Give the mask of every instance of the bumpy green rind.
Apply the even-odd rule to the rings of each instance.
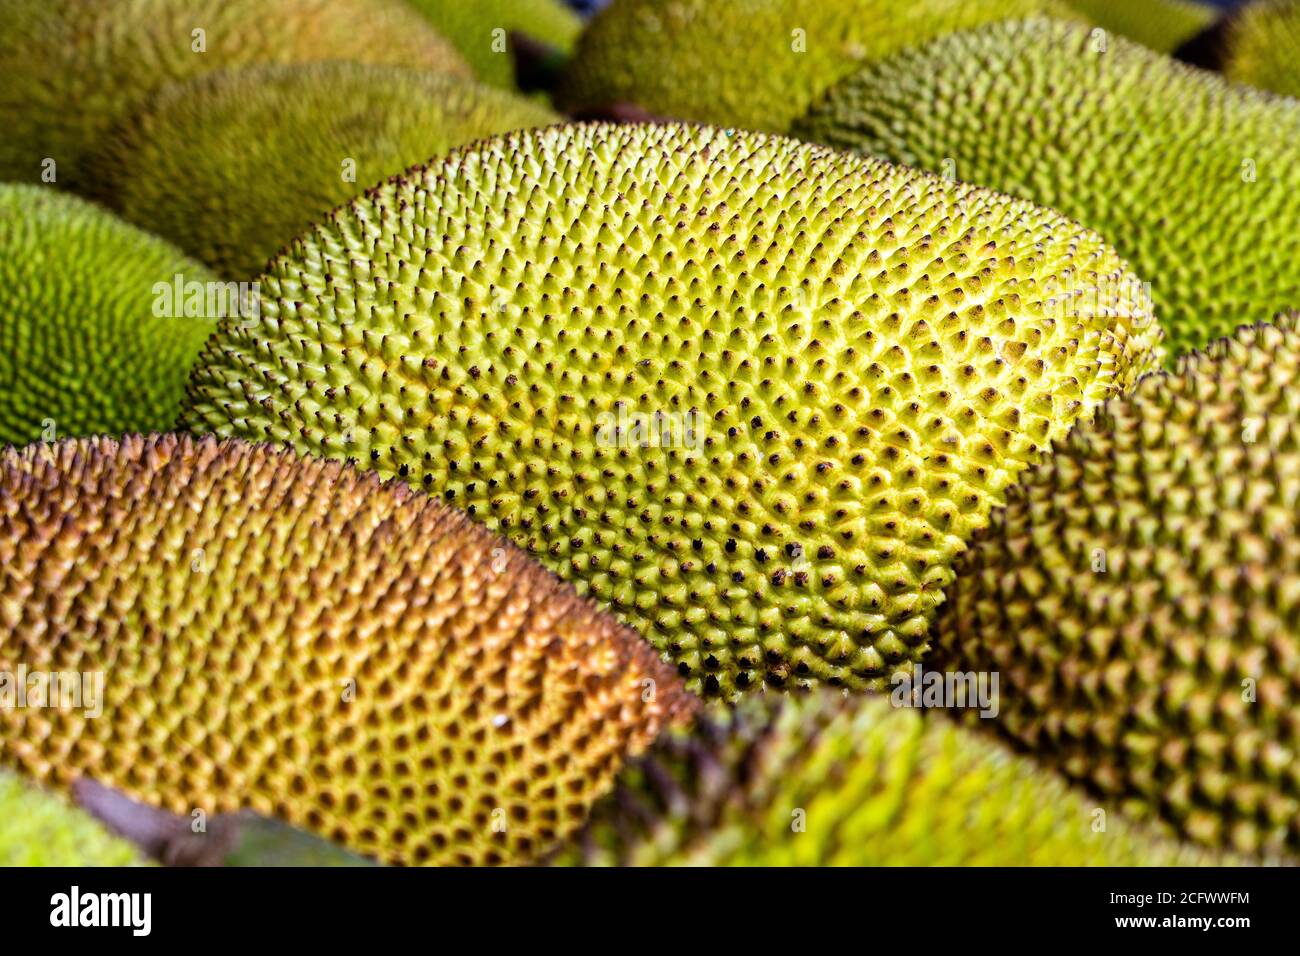
[[[920,0],[903,3],[885,0],[751,0],[742,4],[700,0],[619,0],[598,13],[585,29],[556,97],[562,109],[573,112],[631,102],[657,116],[783,133],[823,91],[845,75],[897,51],[950,32],[1001,19],[1053,11],[1069,16],[1068,8],[1048,0]]]
[[[1254,0],[1234,13],[1225,24],[1221,56],[1221,69],[1229,79],[1291,97],[1300,97],[1300,3],[1295,0]]]
[[[12,772],[0,769],[0,867],[85,866],[120,866],[141,865],[144,861],[134,847],[111,833],[85,812],[70,805],[64,795],[40,790]]]
[[[328,212],[371,185],[470,141],[519,128],[549,124],[559,119],[554,113],[525,99],[469,81],[391,67],[334,63],[254,67],[209,75],[164,91],[111,138],[102,164],[114,204],[126,218],[167,237],[226,276],[245,280],[259,273],[274,254]]]
[[[1220,14],[1212,5],[1195,0],[1067,0],[1069,6],[1103,29],[1109,30],[1161,53],[1171,53],[1184,43],[1213,24]]]
[[[1233,84],[1113,36],[1100,37],[1078,26],[1041,19],[999,24],[945,38],[861,72],[841,83],[796,127],[798,135],[841,148],[854,149],[1016,195],[1056,209],[1101,232],[1148,282],[1174,358],[1229,332],[1247,317],[1272,314],[1300,301],[1300,110],[1294,103]]]
[[[90,155],[115,124],[128,118],[151,94],[167,84],[224,68],[257,63],[291,63],[351,60],[408,67],[469,77],[471,71],[456,50],[402,0],[9,0],[0,23],[0,109],[5,125],[0,141],[0,179],[48,183],[52,173],[58,185],[101,199],[104,190]]]
[[[164,241],[123,222],[93,204],[47,187],[0,183],[0,446],[68,436],[155,430],[174,425],[188,373],[216,324],[216,314],[207,310],[206,284],[217,277]],[[189,309],[173,295],[177,276],[203,290],[203,310]]]
[[[580,125],[524,132],[483,142],[372,191],[299,239],[262,279],[261,323],[222,328],[190,382],[185,428],[283,442],[314,455],[355,459],[454,502],[614,608],[677,664],[694,688],[712,693],[820,682],[872,687],[925,651],[927,627],[956,555],[1021,469],[1077,418],[1129,384],[1151,364],[1159,333],[1137,281],[1098,236],[1029,203],[787,139],[688,126]]]
[[[1146,377],[1128,399],[1110,401],[1091,423],[1079,425],[1041,464],[1030,469],[963,560],[937,627],[934,667],[999,671],[1002,691],[998,727],[1029,750],[1138,815],[1164,818],[1191,838],[1249,853],[1300,856],[1300,599],[1300,323],[1294,315],[1243,330],[1180,363],[1177,373]]]
[[[582,833],[552,861],[569,865],[851,866],[973,866],[1188,865],[1213,861],[1209,854],[1129,824],[1053,774],[936,714],[894,707],[886,697],[821,694],[750,697],[734,709],[715,709],[691,731],[672,731],[623,771],[611,794],[596,805]]]
[[[513,61],[506,41],[509,33],[519,31],[564,53],[571,52],[583,27],[582,19],[560,0],[409,0],[413,5],[426,16],[437,30],[455,44],[480,79],[497,87],[512,88],[515,82]]]

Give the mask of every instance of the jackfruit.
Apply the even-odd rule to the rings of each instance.
[[[1098,236],[1025,202],[787,139],[693,126],[588,124],[521,132],[487,141],[370,191],[299,238],[261,280],[261,322],[220,328],[191,379],[181,423],[190,430],[287,443],[308,454],[358,461],[447,498],[607,603],[674,661],[693,689],[728,694],[762,683],[873,686],[925,649],[927,623],[950,575],[950,561],[1019,471],[1075,419],[1132,382],[1153,361],[1159,333],[1139,284]]]
[[[102,186],[88,154],[117,123],[126,119],[153,93],[167,84],[223,68],[256,63],[288,63],[352,60],[422,69],[468,77],[472,73],[457,51],[402,0],[9,0],[0,25],[0,114],[5,120],[5,135],[0,138],[0,179],[52,183],[102,199]]]
[[[584,31],[555,96],[565,112],[576,113],[628,102],[662,117],[784,133],[824,89],[862,65],[945,33],[1001,19],[1067,9],[1051,0],[915,0],[904,5],[887,0],[746,0],[719,5],[715,0],[621,0],[598,13]]]
[[[583,26],[581,18],[559,0],[421,0],[410,1],[426,16],[438,32],[453,42],[480,79],[495,86],[509,88],[515,85],[514,65],[507,41],[511,31],[524,33],[562,53],[571,52]]]
[[[1245,316],[1271,314],[1300,301],[1300,181],[1300,111],[1292,103],[1231,84],[1116,37],[1096,35],[1078,26],[1043,19],[999,24],[942,39],[845,79],[796,128],[797,135],[841,148],[854,149],[1009,193],[1061,211],[1104,235],[1151,286],[1156,309],[1174,357],[1233,330]]]
[[[262,270],[269,258],[310,225],[366,187],[457,146],[496,133],[557,121],[556,114],[523,98],[463,80],[401,69],[348,63],[253,67],[205,76],[162,93],[110,140],[104,164],[113,203],[128,219],[164,235],[226,276],[248,279]]]
[[[188,309],[171,294],[178,278],[202,290],[215,276],[164,241],[128,225],[93,204],[46,187],[0,183],[0,446],[70,435],[145,430],[174,425],[188,372],[217,323],[206,307]]]
[[[40,445],[0,454],[0,670],[44,675],[44,706],[0,708],[0,761],[50,785],[66,786],[84,774],[137,800],[187,816],[252,809],[392,863],[524,863],[581,824],[590,802],[607,788],[626,754],[645,748],[665,723],[687,715],[694,700],[644,642],[484,529],[424,496],[336,464],[306,460],[262,446],[158,435]]]
[[[1300,845],[1300,607],[1300,322],[1295,315],[1245,329],[1180,363],[1177,373],[1146,377],[1128,399],[1108,402],[1091,423],[1082,423],[1038,466],[1031,468],[964,558],[936,630],[935,666],[1000,673],[1000,729],[1038,756],[1122,805],[1130,814],[1164,818],[1194,839],[1251,853],[1296,855]]]
[[[750,697],[733,709],[711,711],[690,731],[671,731],[621,773],[612,793],[597,803],[581,833],[549,861],[569,865],[852,866],[1186,865],[1213,861],[1210,854],[1125,823],[1049,772],[942,717],[893,707],[885,697],[825,694]]]
[[[1220,67],[1228,79],[1291,97],[1300,97],[1300,3],[1295,0],[1255,0],[1236,11],[1225,21],[1220,52]]]
[[[64,795],[44,791],[31,785],[14,773],[0,769],[0,867],[63,866],[126,866],[143,864],[143,858],[132,845],[111,833],[90,815],[68,803]]]
[[[1101,28],[1111,31],[1161,53],[1171,53],[1184,43],[1212,25],[1219,16],[1219,11],[1209,4],[1193,0],[1067,0],[1070,7]]]

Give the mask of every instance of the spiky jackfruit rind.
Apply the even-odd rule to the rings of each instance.
[[[1255,0],[1234,11],[1225,22],[1218,46],[1219,62],[1223,72],[1228,79],[1290,97],[1300,97],[1300,3],[1295,0]]]
[[[1300,171],[1300,111],[1291,102],[1230,83],[1116,37],[1100,37],[1075,25],[1041,19],[997,24],[942,39],[860,72],[840,83],[795,127],[798,136],[915,166],[1005,192],[1055,209],[1102,233],[1148,283],[1173,358],[1232,331],[1245,316],[1270,315],[1300,301]]]
[[[372,191],[299,239],[262,280],[261,322],[219,331],[190,382],[185,428],[290,444],[308,454],[355,460],[446,497],[608,604],[675,662],[694,688],[713,693],[826,681],[855,687],[878,686],[896,665],[924,653],[927,625],[957,553],[1021,468],[1078,416],[1131,383],[1149,364],[1159,334],[1139,284],[1098,236],[1025,202],[778,137],[694,127],[583,125],[524,132],[483,142]]]
[[[133,846],[111,833],[87,813],[71,805],[64,794],[42,790],[9,771],[0,769],[0,867],[94,867],[142,865],[145,861]]]
[[[1300,323],[1294,315],[1242,330],[1181,362],[1176,373],[1147,377],[1127,399],[1111,401],[1028,471],[964,558],[937,627],[934,667],[998,671],[1001,685],[999,728],[1035,754],[1142,816],[1165,818],[1191,838],[1251,853],[1300,855],[1300,645],[1300,396]]]
[[[691,730],[670,731],[646,754],[631,761],[608,796],[597,803],[581,833],[549,861],[569,865],[847,866],[971,866],[1188,865],[1209,861],[1210,854],[1126,823],[1054,774],[939,715],[893,707],[888,697],[820,694],[749,697],[734,708],[710,710]]]
[[[507,40],[510,33],[518,31],[563,53],[571,52],[583,27],[582,19],[560,0],[409,0],[428,19],[438,32],[450,40],[470,64],[480,79],[495,86],[509,89],[515,86],[514,64]]]
[[[350,63],[253,67],[211,74],[164,90],[109,140],[102,165],[114,207],[130,220],[167,237],[226,276],[247,279],[259,273],[274,254],[327,213],[371,185],[464,144],[497,133],[556,122],[556,114],[528,100],[469,81],[417,71]]]
[[[0,183],[0,446],[70,436],[168,428],[174,426],[188,373],[216,324],[204,291],[202,309],[188,307],[174,295],[177,277],[199,289],[217,277],[164,241],[117,219],[96,205],[47,187]]]
[[[1068,8],[1051,0],[913,0],[905,5],[884,0],[754,0],[743,4],[720,4],[713,0],[621,0],[597,13],[584,32],[555,97],[561,108],[572,113],[630,102],[656,116],[781,133],[829,86],[865,64],[943,34],[1000,19],[1054,11],[1068,17]]]
[[[0,611],[0,669],[104,675],[98,717],[72,707],[0,708],[0,761],[50,785],[65,786],[84,774],[133,798],[184,815],[251,809],[320,834],[362,854],[395,863],[524,863],[581,824],[589,804],[605,790],[626,755],[643,749],[667,722],[689,715],[694,700],[646,644],[502,540],[424,495],[335,463],[297,459],[289,452],[240,443],[164,436],[42,445],[0,455],[0,561],[6,569]]]
[[[1198,0],[1097,0],[1066,0],[1069,6],[1100,28],[1111,31],[1158,52],[1169,54],[1212,25],[1221,14],[1216,8]]]
[[[219,69],[258,63],[290,63],[350,60],[407,67],[467,77],[472,73],[455,48],[402,0],[10,0],[0,21],[0,112],[6,123],[0,142],[0,178],[25,182],[50,182],[101,199],[104,193],[90,155],[116,123],[123,121],[153,93],[167,84]]]

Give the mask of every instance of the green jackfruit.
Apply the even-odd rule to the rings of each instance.
[[[1103,29],[1109,30],[1161,53],[1171,53],[1185,42],[1210,26],[1221,15],[1215,7],[1197,0],[1067,0],[1069,6]]]
[[[574,113],[627,102],[663,117],[784,133],[821,92],[862,65],[939,35],[995,20],[1063,9],[1049,0],[916,0],[903,4],[888,0],[744,0],[720,4],[713,0],[621,0],[598,13],[586,29],[556,95],[561,108]]]
[[[683,126],[594,124],[526,131],[484,142],[373,190],[302,236],[263,277],[260,324],[222,327],[190,382],[185,428],[290,444],[308,454],[358,461],[446,497],[612,607],[674,661],[695,690],[729,694],[761,683],[878,686],[897,664],[919,657],[953,558],[1020,470],[1078,417],[1131,383],[1153,360],[1159,333],[1138,282],[1095,234],[1025,202],[778,137]]]
[[[268,259],[311,224],[370,185],[457,146],[498,132],[555,122],[557,115],[527,100],[468,81],[390,67],[333,63],[249,68],[206,76],[163,92],[110,141],[105,162],[113,202],[125,217],[165,236],[227,276],[247,279],[261,271]]]
[[[498,87],[513,88],[515,81],[514,65],[507,43],[508,34],[517,30],[564,53],[571,52],[583,26],[582,20],[560,0],[411,0],[414,6],[423,13],[440,33],[454,43],[482,80]]]
[[[1294,316],[1246,329],[1183,361],[1175,374],[1146,377],[1128,399],[1109,402],[1092,423],[1079,425],[1039,466],[1029,469],[978,543],[964,557],[937,630],[934,667],[998,671],[1000,676],[999,728],[1035,754],[1122,805],[1132,814],[1164,818],[1192,838],[1250,853],[1297,855],[1300,848],[1300,570],[1300,321]]]
[[[1224,23],[1220,68],[1229,79],[1291,97],[1300,97],[1300,3],[1295,0],[1256,0],[1245,5]]]
[[[644,749],[666,723],[689,715],[695,701],[646,644],[500,539],[427,497],[348,468],[243,443],[161,437],[65,442],[0,453],[0,671],[59,678],[59,705],[0,707],[0,761],[50,785],[66,786],[84,775],[131,798],[187,817],[249,809],[303,828],[365,855],[396,863],[524,863],[581,825],[590,803],[609,787],[626,754]],[[67,692],[72,674],[82,676],[79,708]]]
[[[1125,823],[1048,771],[941,717],[893,707],[885,697],[823,694],[750,697],[734,709],[715,710],[689,731],[671,731],[623,771],[612,793],[597,804],[582,832],[552,860],[564,864],[759,866],[1001,865],[1185,865],[1211,861],[1210,855]]]
[[[1272,314],[1300,301],[1300,144],[1300,111],[1293,103],[1237,86],[1116,37],[1097,36],[1080,27],[1043,19],[999,24],[945,38],[854,75],[837,86],[795,129],[804,138],[916,166],[1015,195],[1058,210],[1101,232],[1152,286],[1152,296],[1174,356],[1231,331],[1247,316]]]
[[[144,860],[132,845],[112,834],[90,815],[70,805],[64,795],[40,790],[10,771],[0,770],[0,867],[63,866],[71,867],[140,865]]]
[[[423,69],[469,77],[470,71],[455,49],[402,0],[9,0],[0,21],[0,110],[6,125],[0,141],[0,179],[49,182],[100,198],[103,189],[88,154],[117,123],[127,119],[151,94],[169,83],[223,68],[249,64],[353,60]]]
[[[171,294],[178,278],[206,291],[215,276],[164,241],[128,225],[93,204],[46,187],[0,183],[0,446],[63,436],[150,430],[173,426],[188,373],[216,324],[205,294],[203,310],[188,309]]]

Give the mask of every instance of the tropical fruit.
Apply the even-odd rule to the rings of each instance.
[[[497,87],[512,88],[515,82],[514,67],[508,44],[509,33],[521,32],[563,53],[571,51],[583,27],[582,20],[560,0],[410,0],[428,18],[438,32],[449,39],[471,65],[479,78]]]
[[[1300,97],[1300,3],[1295,0],[1254,0],[1233,13],[1223,24],[1223,32],[1219,42],[1219,66],[1229,79],[1292,97]]]
[[[1000,729],[1043,759],[1137,814],[1166,819],[1192,838],[1246,852],[1296,856],[1300,844],[1300,613],[1300,326],[1295,315],[1245,329],[1182,362],[1175,374],[1144,378],[1130,398],[1109,402],[1091,423],[1082,423],[1039,465],[1028,470],[976,545],[963,557],[937,632],[934,667],[1000,673]]]
[[[103,188],[88,155],[115,124],[126,119],[150,94],[169,83],[224,68],[257,63],[290,63],[353,60],[469,76],[471,72],[457,51],[402,0],[10,0],[0,21],[0,115],[5,118],[5,135],[0,138],[0,179],[51,183],[101,198]]]
[[[1049,772],[940,716],[892,707],[886,697],[821,694],[750,697],[734,709],[713,711],[693,729],[670,732],[622,772],[612,793],[597,804],[582,832],[552,860],[564,864],[760,866],[1095,865],[1183,865],[1211,861],[1211,855],[1127,824]]]
[[[262,446],[163,436],[38,445],[0,455],[0,562],[6,569],[0,606],[0,671],[45,675],[45,706],[0,708],[0,763],[61,787],[84,775],[139,801],[189,817],[248,809],[292,823],[368,856],[395,863],[524,863],[582,823],[589,803],[605,791],[626,755],[643,749],[667,722],[689,715],[693,700],[645,644],[504,542],[427,497],[337,464],[306,460]]]
[[[916,0],[904,4],[883,0],[747,0],[720,4],[713,0],[620,0],[597,14],[580,37],[577,50],[557,93],[557,101],[565,111],[577,113],[626,102],[663,117],[783,133],[825,89],[860,66],[945,33],[1009,17],[1022,17],[1050,10],[1068,14],[1068,7],[1046,0]]]
[[[1100,27],[1111,31],[1161,53],[1171,53],[1214,23],[1220,12],[1208,3],[1197,0],[1067,0],[1069,6]]]
[[[128,225],[93,204],[47,187],[0,183],[0,446],[63,436],[140,431],[169,427],[175,422],[186,377],[224,306],[232,305],[224,295],[213,295],[210,311],[207,293],[227,291],[209,284],[216,276],[164,241]],[[231,311],[239,312],[237,294]]]
[[[463,144],[496,133],[554,122],[557,115],[531,101],[465,80],[398,68],[346,63],[254,67],[208,75],[162,92],[110,141],[105,162],[113,202],[126,218],[158,232],[227,276],[248,279],[262,270],[269,258],[311,224],[370,185]]]
[[[223,325],[192,377],[182,422],[190,430],[287,443],[308,454],[357,461],[447,498],[613,608],[675,662],[693,689],[728,694],[764,683],[878,686],[896,665],[919,657],[952,560],[1022,468],[1078,417],[1128,385],[1152,363],[1159,334],[1138,282],[1099,237],[1052,213],[996,194],[777,137],[687,126],[591,124],[521,132],[483,142],[372,190],[298,239],[261,280],[261,322]]]
[[[141,864],[142,858],[133,846],[111,833],[87,813],[70,805],[64,795],[42,791],[11,772],[0,769],[0,867],[61,866],[127,866]]]
[[[1232,331],[1247,316],[1269,315],[1300,301],[1300,168],[1300,110],[1293,103],[1235,85],[1116,37],[1100,38],[1077,26],[1042,19],[998,24],[945,38],[843,80],[796,128],[799,136],[916,166],[1015,195],[1058,210],[1101,232],[1147,282],[1173,357]]]

